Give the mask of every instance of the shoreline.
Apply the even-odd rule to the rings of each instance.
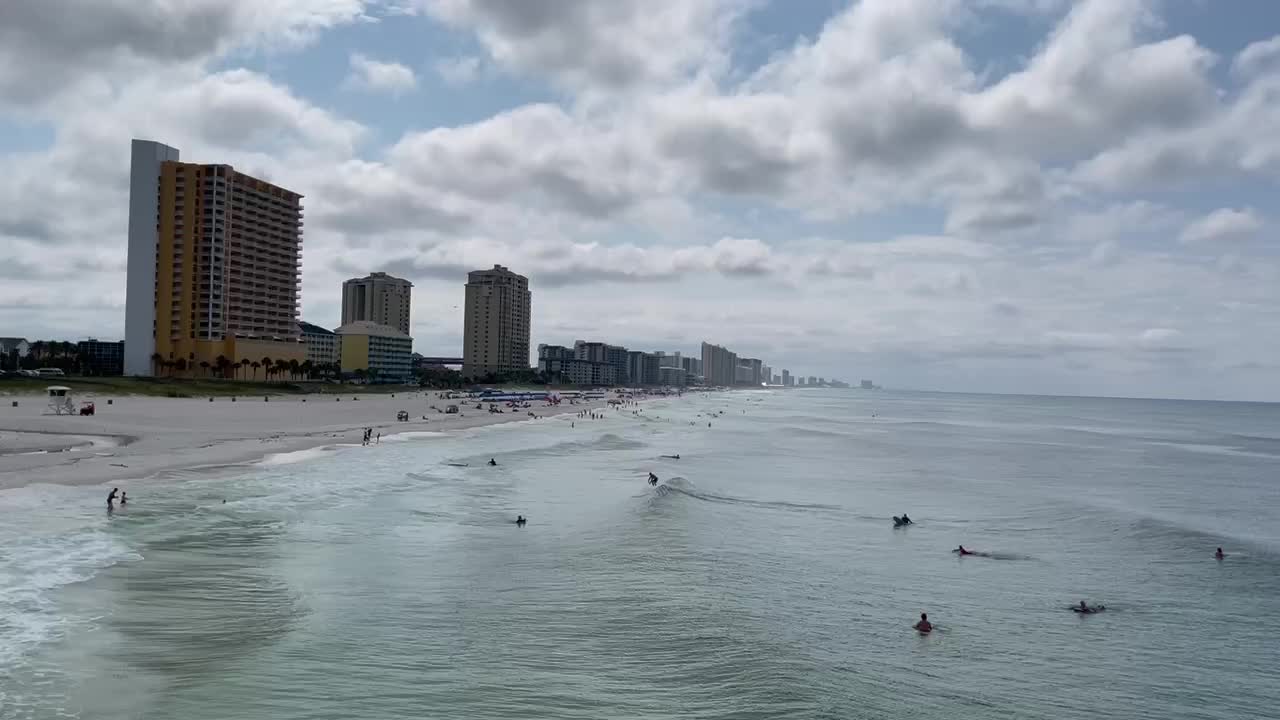
[[[360,445],[364,427],[388,437],[418,432],[443,433],[607,408],[607,400],[525,408],[507,408],[500,414],[464,407],[465,403],[437,398],[437,390],[319,400],[315,396],[294,398],[274,396],[268,401],[148,397],[142,396],[114,397],[113,405],[98,404],[96,416],[49,415],[41,396],[21,396],[19,407],[0,407],[0,491],[40,484],[86,486],[121,481],[145,481],[170,472],[245,466],[277,456],[335,446]],[[436,410],[448,404],[458,404],[462,412],[448,415]],[[407,421],[395,420],[402,409],[413,418]]]

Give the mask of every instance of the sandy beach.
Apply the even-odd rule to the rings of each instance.
[[[266,402],[262,396],[230,398],[165,398],[134,396],[113,397],[109,406],[105,397],[82,396],[76,400],[94,400],[96,416],[53,415],[42,395],[6,396],[0,411],[0,490],[38,483],[95,484],[125,479],[138,480],[169,471],[250,463],[271,455],[339,444],[359,444],[366,426],[383,435],[428,431],[445,432],[515,421],[532,421],[530,411],[542,418],[604,407],[604,400],[547,408],[536,402],[530,409],[508,409],[499,415],[460,404],[461,414],[448,415],[436,411],[455,401],[440,400],[435,392],[410,392],[397,394],[273,396]],[[396,421],[398,411],[409,413],[408,422]]]

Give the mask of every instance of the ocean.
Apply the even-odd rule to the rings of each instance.
[[[280,455],[250,467],[185,472],[127,484],[128,508],[106,515],[106,488],[38,485],[0,493],[0,718],[318,719],[323,718],[1089,718],[1214,719],[1280,717],[1280,405],[829,390],[693,394],[587,420],[566,416],[459,432],[383,438],[381,445]],[[911,629],[922,611],[938,628],[927,637]],[[1108,609],[1090,616],[1068,610],[1082,599]],[[890,517],[906,512],[917,524],[894,530]],[[950,551],[960,544],[989,556],[960,557]]]

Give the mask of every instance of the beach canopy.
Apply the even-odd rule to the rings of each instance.
[[[47,391],[51,394],[60,394],[65,393],[70,391],[70,388],[65,386],[48,386]]]

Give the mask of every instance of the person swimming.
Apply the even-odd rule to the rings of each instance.
[[[523,527],[527,523],[527,519],[522,515],[518,515],[516,522],[517,527]]]
[[[913,523],[908,516],[904,513],[901,517],[902,524],[907,525]]]
[[[496,460],[492,458],[491,458],[489,462],[488,463],[489,466],[497,466]]]
[[[1215,559],[1220,560],[1224,559],[1225,555],[1222,548],[1218,547],[1214,555]]]
[[[968,550],[961,545],[955,550],[952,551],[961,555],[971,555],[976,554],[972,551]]]
[[[680,455],[678,454],[674,454],[676,455],[665,455],[661,456],[664,458],[671,459],[680,459]]]
[[[932,631],[933,627],[929,620],[928,621],[927,613],[921,613],[920,621],[913,625],[913,629],[917,630],[918,632],[926,634]]]
[[[1078,605],[1070,607],[1074,612],[1084,614],[1092,614],[1106,610],[1105,606],[1101,605],[1090,606],[1082,599]]]

